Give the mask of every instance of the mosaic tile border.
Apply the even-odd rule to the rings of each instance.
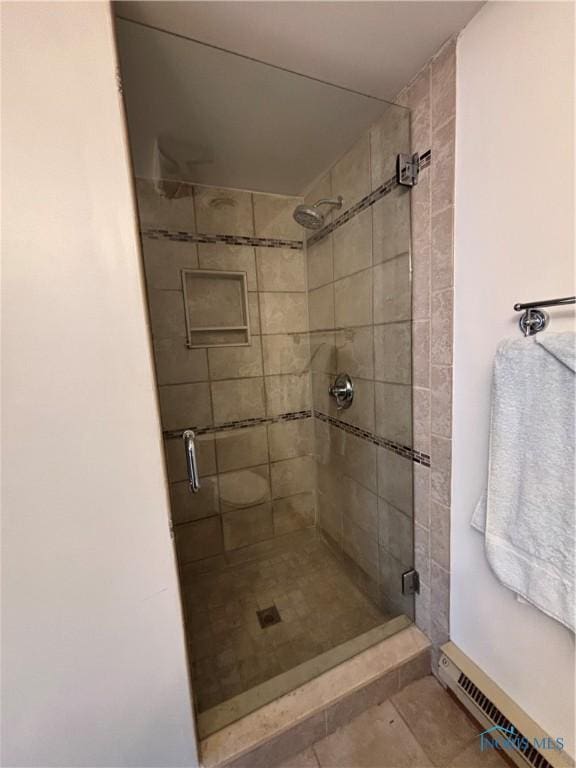
[[[428,167],[431,163],[431,149],[429,149],[420,155],[420,160],[419,167],[421,171]]]
[[[386,448],[394,453],[400,455],[426,467],[430,467],[430,456],[417,450],[397,443],[355,426],[342,421],[315,409],[313,412],[314,417],[329,424],[374,444]]]
[[[183,231],[171,231],[166,229],[152,228],[141,229],[141,235],[149,239],[164,239],[177,242],[206,243],[221,243],[231,245],[274,248],[286,248],[296,250],[302,250],[303,246],[303,241],[291,240],[275,238],[262,238],[245,236],[213,234],[208,234],[194,233]]]
[[[206,244],[221,243],[232,245],[275,248],[286,248],[296,250],[302,250],[304,246],[304,241],[275,238],[263,238],[235,235],[193,233],[185,231],[173,231],[161,228],[146,228],[141,230],[142,236],[152,239],[165,239],[177,242],[206,243]],[[397,177],[393,176],[329,224],[307,239],[307,244],[312,245],[319,241],[389,193],[398,186]],[[431,163],[431,148],[420,155],[420,170],[427,168]]]
[[[183,433],[187,429],[193,429],[197,435],[212,434],[227,431],[242,429],[265,424],[270,424],[303,419],[311,418],[313,414],[311,409],[302,411],[289,412],[272,417],[259,417],[213,425],[204,426],[204,427],[189,426],[179,430],[167,430],[163,432],[163,436],[167,439],[172,439],[181,438]]]
[[[315,417],[340,429],[381,447],[385,447],[389,450],[424,466],[430,467],[430,455],[387,439],[351,424],[342,421],[315,409],[311,409],[295,412],[290,412],[271,417],[259,417],[200,427],[188,426],[178,430],[167,430],[162,433],[165,439],[179,439],[187,428],[195,431],[196,435],[214,434],[222,432],[243,429],[266,424],[278,423]]]
[[[393,191],[398,185],[396,176],[393,176],[366,196],[340,216],[307,239],[307,245],[312,245],[316,243],[360,213]],[[422,170],[430,165],[431,161],[431,149],[420,155],[419,169]]]

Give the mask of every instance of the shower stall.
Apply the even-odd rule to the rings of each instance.
[[[406,108],[318,81],[120,17],[116,26],[133,166],[175,544],[199,733],[204,737],[412,623],[417,575],[414,570],[413,466],[427,460],[412,444],[410,187],[398,181],[397,159],[410,153],[410,113]]]

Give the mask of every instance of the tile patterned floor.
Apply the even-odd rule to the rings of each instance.
[[[508,764],[496,751],[480,752],[479,734],[482,729],[457,705],[435,678],[429,676],[411,684],[389,700],[367,710],[349,723],[282,765],[281,768],[505,768]]]
[[[387,618],[355,586],[325,543],[315,537],[260,560],[229,566],[224,570],[196,576],[189,585],[182,585],[188,620],[188,634],[192,661],[192,685],[200,712],[204,711],[385,622]],[[262,629],[256,612],[273,605],[278,608],[282,622]]]

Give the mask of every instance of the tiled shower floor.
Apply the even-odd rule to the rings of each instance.
[[[224,570],[195,576],[191,584],[182,586],[188,621],[188,637],[191,651],[193,686],[198,712],[204,711],[383,623],[387,619],[357,588],[326,544],[316,537],[310,537],[262,559],[228,566]],[[262,629],[256,611],[276,606],[282,621]]]

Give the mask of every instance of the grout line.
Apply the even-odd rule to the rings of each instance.
[[[401,720],[404,722],[411,734],[429,759],[431,760],[431,756],[427,750],[427,742],[422,743],[399,708],[394,705],[393,696],[391,698],[392,703]],[[464,741],[462,749],[450,758],[450,764],[458,764],[457,758],[461,755],[472,745],[476,742],[478,736],[475,735]],[[476,721],[457,699],[453,699],[449,692],[442,689],[439,693],[440,696],[445,695],[449,697],[467,717],[470,721],[471,719],[477,725]],[[436,680],[436,677],[431,671],[430,675]]]
[[[376,420],[377,409],[376,394],[377,389],[376,384],[376,324],[374,320],[374,310],[376,302],[375,279],[376,270],[375,257],[375,216],[373,208],[371,208],[371,261],[372,275],[370,297],[371,306],[372,334],[371,344],[372,348],[372,369],[374,380],[374,384],[372,388],[372,396],[375,424]],[[380,505],[378,500],[377,505],[376,534],[378,545],[376,549],[376,561],[377,572],[376,581],[378,589],[379,602],[381,603],[385,589],[382,576],[383,552],[380,544],[381,538],[382,516],[379,509]],[[376,464],[375,481],[377,498],[381,498],[384,490],[381,486],[381,478],[378,469],[378,459],[376,455]],[[370,182],[372,187],[372,131],[369,135],[370,167]],[[411,351],[412,345],[412,331],[410,327],[410,358],[412,355]],[[410,292],[412,295],[412,281],[410,277]],[[410,361],[410,373],[411,371],[411,359]]]
[[[438,124],[434,124],[432,117],[430,124],[434,126],[432,130],[432,137],[438,131],[439,131],[446,127],[451,122],[456,120],[456,114],[455,112],[447,118],[442,122]]]
[[[209,401],[210,401],[210,411],[213,422],[215,419],[215,413],[212,389],[212,380],[210,358],[209,349],[205,348],[204,350],[206,362],[207,377]],[[196,229],[198,218],[198,213],[196,201],[196,193],[193,186],[191,190],[192,205],[194,213],[194,226]],[[200,252],[197,244],[193,247],[195,247],[198,264],[200,269]],[[220,492],[219,483],[217,479],[218,503],[218,510],[220,513]],[[216,470],[218,469],[216,447],[214,445]],[[187,311],[186,302],[183,297],[185,314]],[[183,295],[183,289],[181,286],[180,291]]]
[[[452,437],[447,437],[443,435],[436,433],[438,432],[431,431],[430,436],[444,440],[445,440],[451,443],[452,441]]]
[[[304,372],[306,373],[308,382],[308,392],[310,408],[312,409],[314,404],[313,379],[312,363],[313,363],[310,329],[310,299],[309,276],[309,257],[307,240],[304,238],[302,247],[306,303],[305,311],[306,315],[306,326],[307,360]],[[318,527],[319,522],[317,490],[318,485],[317,472],[317,463],[315,459],[315,432],[313,422],[311,423],[311,437],[308,442],[308,447],[313,463],[313,471],[314,487],[312,493],[314,527]]]
[[[372,335],[371,341],[372,353],[372,370],[374,383],[372,387],[372,404],[375,420],[377,411],[376,398],[376,338],[374,317],[375,295],[375,256],[374,252],[375,234],[374,210],[370,205],[370,268],[372,271],[372,276],[370,290],[370,311]],[[373,190],[373,131],[369,129],[368,136],[369,178],[370,189]],[[376,549],[376,561],[377,572],[376,581],[379,595],[382,589],[381,578],[381,549],[379,545]],[[377,470],[375,474],[376,496],[380,497],[380,482],[379,473]],[[380,536],[381,515],[377,514],[376,535],[379,542]],[[385,188],[388,182],[384,182]],[[392,188],[388,191],[392,192]]]
[[[284,290],[264,290],[260,291],[256,289],[247,289],[248,294],[262,293],[271,294],[294,294],[303,295],[308,292],[305,290],[296,290],[292,289]],[[152,290],[160,292],[165,292],[182,293],[182,288],[170,287],[156,287],[152,285]],[[200,268],[192,267],[186,267],[190,272],[201,271],[205,269],[204,267]],[[388,261],[399,257],[395,256],[387,260]],[[220,271],[211,269],[208,271]],[[358,273],[350,273],[354,275]],[[259,334],[251,334],[255,336]],[[401,256],[406,254],[400,254]]]
[[[390,700],[396,712],[407,728],[413,738],[420,748],[433,765],[432,761],[431,756],[428,752],[425,745],[421,743],[417,736],[412,729],[409,722],[404,716],[400,708],[396,707],[394,700],[395,696],[392,696]]]
[[[310,748],[313,754],[314,758],[315,759],[317,768],[324,768],[321,764],[318,756],[315,749],[315,745],[319,742],[314,742],[311,746]],[[325,722],[325,727],[326,735],[327,737],[327,726]]]
[[[440,209],[436,210],[434,214],[430,213],[431,219],[436,217],[437,216],[444,214],[448,211],[454,209],[454,203],[451,203],[446,206]]]
[[[294,378],[304,378],[308,373],[307,369],[303,371],[295,371],[291,373],[279,373],[248,375],[230,378],[224,378],[195,380],[191,381],[158,384],[159,388],[176,387],[181,387],[193,385],[208,384],[216,384],[234,382],[238,382],[247,380],[285,378],[289,377]],[[373,379],[367,379],[363,377],[355,377],[358,379],[369,381],[373,381]],[[254,335],[253,338],[260,338]]]
[[[427,237],[429,248],[427,268],[428,272],[428,282],[427,295],[429,312],[428,323],[428,336],[427,347],[428,355],[427,376],[430,387],[430,430],[431,432],[433,406],[432,401],[432,357],[433,335],[432,284],[433,259],[432,238],[432,206],[433,190],[435,183],[435,167],[430,164],[429,181],[427,192]],[[428,572],[429,603],[426,618],[426,622],[428,629],[427,635],[431,635],[432,608],[431,547],[430,529],[432,521],[431,516],[431,477],[429,477],[427,485],[428,489],[427,535],[426,568]],[[434,127],[432,121],[432,66],[429,64],[428,91],[428,111],[430,138],[432,146],[434,138]],[[430,433],[430,454],[432,440]]]

